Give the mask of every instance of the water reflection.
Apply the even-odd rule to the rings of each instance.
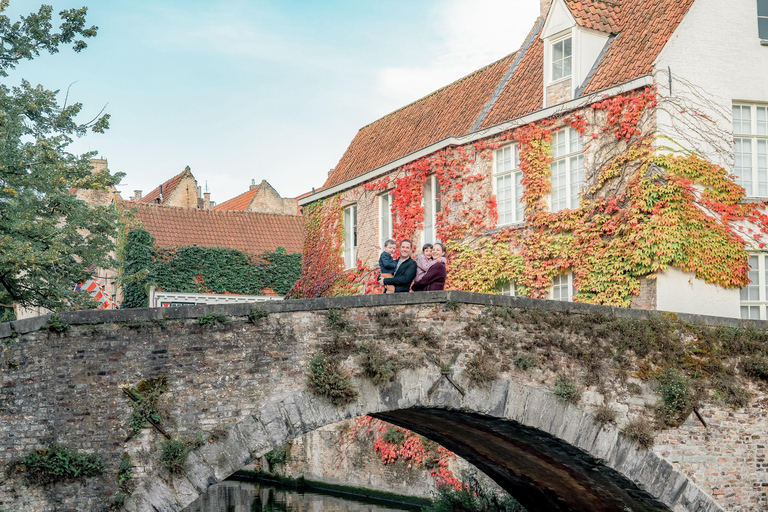
[[[209,488],[207,492],[183,511],[186,512],[399,512],[408,510],[413,511],[413,507],[401,508],[396,505],[381,505],[367,502],[363,499],[340,497],[310,492],[278,488],[258,483],[235,481],[224,481]]]

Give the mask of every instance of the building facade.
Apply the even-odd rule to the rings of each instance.
[[[743,318],[766,318],[768,271],[762,236],[768,229],[762,202],[768,198],[768,116],[768,51],[760,1],[739,0],[729,3],[726,14],[716,0],[649,0],[644,2],[555,0],[541,2],[542,12],[519,50],[361,129],[320,191],[299,200],[309,221],[305,253],[324,247],[329,253],[305,270],[304,285],[318,280],[317,269],[334,269],[340,277],[323,287],[298,285],[296,296],[360,291],[361,275],[374,267],[384,239],[411,238],[418,244],[440,240],[449,245],[449,288]]]

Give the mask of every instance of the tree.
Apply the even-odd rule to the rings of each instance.
[[[75,136],[82,136],[89,130],[100,133],[108,128],[109,115],[102,112],[89,122],[83,123],[76,119],[83,107],[80,103],[58,105],[59,91],[51,91],[22,79],[20,85],[12,87],[0,83],[0,304],[5,311],[15,303],[25,307],[40,306],[55,310],[77,307],[91,301],[87,294],[74,291],[76,285],[90,277],[89,268],[112,266],[111,252],[117,235],[118,213],[112,206],[94,207],[76,197],[72,189],[108,189],[120,181],[122,174],[112,174],[107,170],[95,172],[88,161],[96,152],[76,156],[65,151]],[[96,36],[97,26],[85,27],[86,8],[65,10],[59,13],[61,23],[58,32],[53,27],[51,6],[45,6],[13,23],[3,13],[9,0],[0,0],[0,76],[5,77],[23,60],[32,60],[44,52],[56,54],[62,46],[71,44],[76,53],[86,48],[84,39]]]

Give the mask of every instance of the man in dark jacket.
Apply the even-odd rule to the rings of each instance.
[[[380,282],[384,285],[394,285],[394,289],[395,293],[404,292],[409,292],[411,284],[415,277],[417,269],[416,261],[411,258],[412,248],[412,241],[405,239],[401,241],[399,248],[400,252],[400,257],[397,263],[397,267],[392,278],[381,278]]]

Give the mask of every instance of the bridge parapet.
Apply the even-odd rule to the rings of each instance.
[[[59,317],[70,327],[60,334],[43,329],[49,318],[30,319],[0,326],[3,340],[0,381],[0,462],[7,470],[13,461],[56,440],[71,448],[103,455],[108,466],[104,474],[81,483],[63,483],[47,488],[22,486],[23,474],[11,474],[0,483],[0,509],[53,510],[53,502],[79,510],[102,510],[118,492],[117,471],[123,452],[133,455],[133,489],[125,510],[180,510],[207,488],[265,452],[312,429],[358,415],[373,414],[431,437],[469,459],[524,501],[549,504],[553,510],[616,510],[619,504],[638,510],[754,510],[766,505],[767,478],[764,441],[768,403],[764,389],[750,380],[742,384],[753,395],[748,405],[734,409],[708,396],[698,410],[707,427],[692,414],[678,426],[656,432],[654,449],[644,450],[619,433],[633,418],[651,418],[659,398],[643,377],[664,365],[645,366],[660,349],[643,358],[628,350],[618,363],[611,328],[643,322],[745,329],[766,328],[766,324],[696,316],[664,317],[652,312],[450,291],[289,301],[259,305],[260,313],[249,320],[253,305],[190,306],[180,308],[63,313]],[[129,441],[131,406],[121,389],[158,375],[168,376],[168,390],[158,402],[164,428],[175,438],[217,430],[214,441],[193,451],[182,475],[169,474],[159,463],[160,433],[148,428]],[[337,406],[307,388],[307,375],[312,359],[322,353],[337,361],[344,374],[351,374],[351,402]],[[376,386],[359,348],[364,347],[379,358],[396,362],[397,373]],[[567,404],[552,391],[564,375],[586,390],[576,406]],[[681,350],[694,342],[677,331],[661,331]],[[603,426],[594,418],[607,404],[616,416]],[[230,318],[219,325],[199,324],[199,319],[215,321],[219,314]],[[531,356],[531,369],[515,364],[520,356]]]

